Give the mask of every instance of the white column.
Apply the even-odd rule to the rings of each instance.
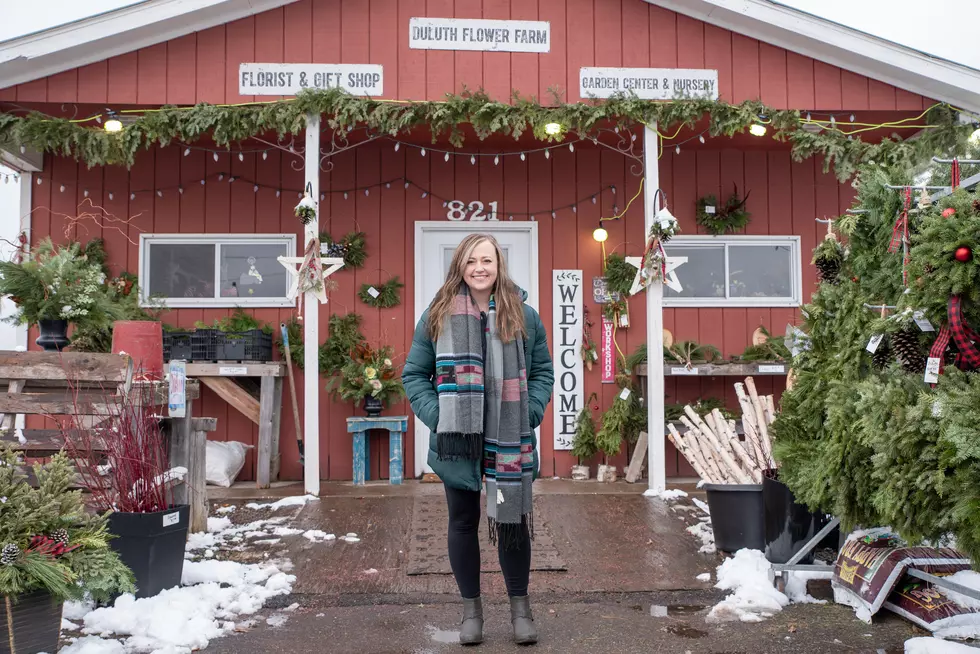
[[[657,280],[649,284],[646,289],[647,330],[646,336],[648,357],[647,366],[647,394],[646,400],[648,413],[648,488],[658,493],[665,490],[665,454],[664,381],[663,338],[663,280]],[[644,244],[651,229],[656,211],[655,198],[659,183],[659,143],[656,123],[644,127],[644,160],[645,190],[644,207],[645,221]]]
[[[304,349],[304,487],[307,494],[319,495],[320,489],[319,445],[319,399],[318,326],[319,302],[313,292],[307,291],[303,299]],[[307,115],[305,151],[305,187],[319,209],[319,194],[320,119],[319,115]],[[318,220],[306,225],[300,256],[304,254],[309,241],[318,235]]]

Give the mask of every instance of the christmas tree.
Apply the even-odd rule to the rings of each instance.
[[[934,200],[925,193],[906,188],[894,189],[925,173],[931,185],[950,184],[950,165],[937,163],[931,170],[892,169],[873,165],[864,166],[856,181],[858,213],[842,216],[835,224],[844,244],[823,243],[814,256],[820,265],[821,283],[802,313],[804,320],[794,344],[794,387],[783,395],[780,413],[772,428],[780,475],[802,502],[840,517],[845,527],[889,525],[910,542],[933,541],[952,534],[961,550],[980,561],[980,374],[980,278],[980,259],[973,254],[980,246],[980,196],[963,188]],[[958,172],[964,178],[978,171],[964,169]],[[883,316],[878,305],[890,307]]]

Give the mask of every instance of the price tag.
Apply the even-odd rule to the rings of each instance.
[[[716,207],[711,205],[707,205],[704,210],[706,214],[712,215],[716,214]]]
[[[163,522],[163,527],[172,526],[178,524],[179,520],[179,512],[173,512],[163,516],[162,520]]]
[[[877,350],[884,337],[884,334],[876,334],[871,337],[867,346],[866,345],[866,350],[871,353],[875,353]]]
[[[671,367],[671,375],[676,376],[688,375],[693,376],[698,376],[698,368],[676,367]]]
[[[245,365],[240,367],[219,367],[219,375],[248,375],[248,369]]]
[[[913,318],[920,330],[924,332],[934,332],[935,330],[931,323],[924,315],[923,311],[915,311],[913,314]]]
[[[938,383],[939,379],[939,373],[941,360],[937,357],[929,357],[927,361],[925,374],[924,377],[924,381],[931,384]]]
[[[623,388],[621,393],[619,394],[619,398],[623,400],[627,400],[631,394],[631,390],[628,388]]]
[[[758,367],[758,373],[785,373],[785,365],[768,365],[760,364]]]
[[[380,293],[375,287],[372,286],[367,289],[367,293],[373,298],[375,298],[375,299],[379,297]]]

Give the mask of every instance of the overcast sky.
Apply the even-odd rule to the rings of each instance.
[[[976,38],[976,15],[974,10],[965,8],[978,0],[932,0],[925,2],[918,0],[777,0],[782,3],[943,58],[949,59],[980,69],[980,42]],[[4,20],[0,24],[0,41],[41,30],[89,15],[93,15],[128,5],[138,4],[141,0],[37,0],[31,2],[17,2],[13,0],[0,0],[3,5]]]

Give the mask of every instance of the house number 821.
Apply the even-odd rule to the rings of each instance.
[[[448,210],[447,218],[452,221],[462,221],[468,219],[472,221],[497,221],[497,201],[488,203],[489,213],[484,213],[485,206],[483,202],[477,201],[472,201],[468,205],[462,201],[454,200],[447,203]]]

